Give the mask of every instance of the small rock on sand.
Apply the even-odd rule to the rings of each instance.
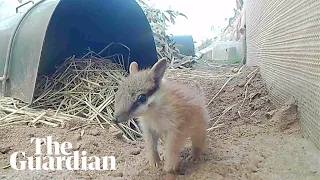
[[[101,133],[98,129],[94,129],[87,134],[94,136],[99,136]]]
[[[109,133],[118,138],[121,138],[122,136],[122,132],[114,127],[111,126],[109,129]]]
[[[142,149],[135,148],[137,149],[133,149],[130,153],[132,155],[136,155],[140,154],[141,150]]]
[[[115,177],[123,177],[123,172],[116,172],[112,173],[112,176]]]

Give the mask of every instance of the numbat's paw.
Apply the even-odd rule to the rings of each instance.
[[[149,162],[149,165],[153,168],[158,168],[159,167],[159,163],[157,162]]]
[[[149,165],[153,168],[158,168],[160,165],[160,157],[158,156],[152,156],[154,157],[150,157],[149,161]]]
[[[201,153],[201,149],[197,147],[193,147],[191,155],[191,159],[196,162],[199,162],[200,160]]]
[[[186,159],[187,161],[194,162],[199,162],[200,161],[200,157],[194,157],[191,155],[189,155]]]

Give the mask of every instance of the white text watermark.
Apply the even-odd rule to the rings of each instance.
[[[52,141],[52,137],[49,136],[45,138],[31,138],[31,143],[34,143],[36,152],[33,156],[27,156],[26,152],[22,151],[14,152],[10,157],[10,164],[13,169],[18,170],[65,170],[63,169],[72,170],[116,170],[116,160],[114,156],[107,156],[101,157],[93,156],[87,157],[87,151],[72,151],[73,148],[71,142],[64,142],[60,144],[59,142]],[[46,143],[46,153],[42,153],[42,149],[41,144]],[[17,160],[21,158],[23,160]]]

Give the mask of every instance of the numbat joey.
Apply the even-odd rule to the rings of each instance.
[[[206,130],[209,117],[205,104],[205,100],[198,84],[198,90],[193,90],[189,87],[183,84],[179,84],[163,78],[167,65],[167,61],[163,59],[156,62],[152,68],[142,70],[138,71],[138,64],[133,61],[130,65],[129,71],[130,75],[121,83],[115,97],[115,112],[112,120],[116,123],[126,122],[131,118],[137,118],[141,127],[146,145],[147,157],[151,166],[158,167],[160,162],[160,158],[158,153],[157,146],[159,138],[163,139],[165,144],[164,161],[164,171],[171,173],[176,173],[180,163],[179,154],[189,136],[192,143],[192,152],[188,159],[198,161],[201,153],[205,147],[206,141]]]

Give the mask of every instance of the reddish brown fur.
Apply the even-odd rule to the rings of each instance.
[[[189,87],[188,86],[167,80],[162,80],[157,91],[148,100],[147,105],[141,105],[137,111],[139,113],[134,113],[130,117],[138,117],[140,121],[145,141],[148,154],[147,155],[149,162],[151,166],[158,166],[160,160],[157,149],[157,144],[159,136],[161,136],[165,143],[165,149],[164,158],[165,156],[164,169],[167,172],[176,172],[179,167],[179,154],[189,136],[192,143],[192,158],[195,160],[199,160],[201,152],[205,147],[206,141],[206,130],[209,117],[207,110],[205,106],[205,101],[202,93],[200,89],[196,90]],[[150,81],[150,77],[159,72],[154,72],[154,68],[137,72],[138,65],[132,62],[130,69],[131,77],[128,77],[126,84],[121,87],[122,89],[118,93],[122,94],[135,92],[144,91],[144,88],[154,86],[154,81]],[[118,107],[126,107],[128,106],[120,103],[130,103],[128,102],[118,100],[116,103]],[[153,66],[164,66],[163,62],[159,61]],[[129,84],[137,86],[134,88],[129,88]],[[116,108],[117,115],[122,110]],[[164,72],[165,68],[163,69],[159,68]],[[163,79],[161,75],[159,79]],[[135,97],[131,99],[137,99]]]

